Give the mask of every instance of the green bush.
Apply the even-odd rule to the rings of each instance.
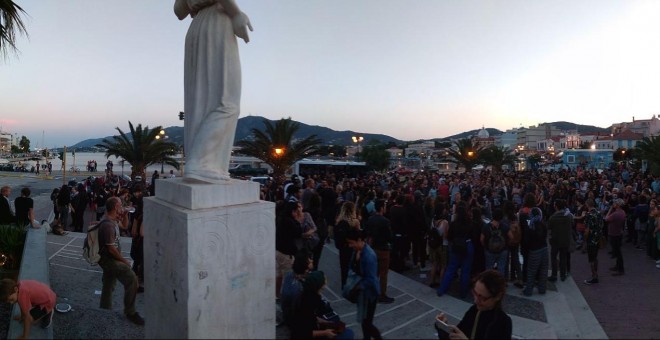
[[[11,224],[9,225],[0,225],[0,254],[5,255],[6,257],[4,265],[2,267],[8,270],[15,270],[19,269],[27,232],[27,226],[19,226],[15,224]]]

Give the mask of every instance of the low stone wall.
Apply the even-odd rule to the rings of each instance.
[[[19,280],[36,280],[50,285],[49,278],[49,263],[46,250],[46,239],[47,233],[45,226],[39,229],[28,228],[19,274]],[[39,321],[32,326],[29,338],[34,339],[53,339],[53,325],[47,329],[41,328]],[[9,328],[8,339],[14,339],[22,335],[23,329],[23,324],[16,321],[12,317]],[[12,308],[12,316],[21,314],[18,304],[14,304]],[[55,318],[52,322],[57,322]]]

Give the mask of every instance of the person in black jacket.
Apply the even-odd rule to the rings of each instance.
[[[464,315],[458,325],[449,325],[450,335],[452,339],[512,339],[512,320],[502,309],[501,302],[506,290],[506,279],[500,272],[491,269],[483,272],[475,278],[472,293],[474,297],[474,303]],[[447,323],[447,319],[446,314],[442,313],[435,318]],[[447,334],[438,329],[438,335],[441,340]]]
[[[68,226],[69,219],[69,212],[71,204],[71,193],[69,185],[63,185],[61,188],[59,193],[57,197],[57,205],[60,217],[60,223],[62,227],[66,230]]]
[[[282,213],[277,217],[276,226],[276,295],[279,299],[282,281],[285,274],[292,269],[293,261],[294,257],[298,250],[294,240],[302,236],[302,223],[304,218],[304,214],[302,210],[302,205],[298,202],[286,202]]]
[[[380,281],[380,293],[379,302],[384,303],[392,303],[394,299],[386,295],[388,273],[389,269],[391,245],[393,241],[393,235],[390,221],[384,215],[386,202],[382,199],[375,200],[375,213],[366,221],[366,231],[370,240],[370,244],[376,253],[378,262],[378,274]]]
[[[8,198],[11,193],[11,188],[8,186],[3,186],[0,190],[0,224],[6,224],[15,223],[16,221],[15,213],[11,210],[11,205]]]

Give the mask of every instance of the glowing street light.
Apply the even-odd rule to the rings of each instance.
[[[357,136],[352,136],[352,141],[357,144],[357,153],[360,153],[360,144],[364,139],[364,137],[359,135],[355,135]]]
[[[474,152],[472,151],[468,151],[468,157],[473,157],[474,156]]]
[[[274,148],[274,153],[276,157],[280,157],[284,155],[285,150],[286,149],[281,147],[279,148]]]
[[[155,138],[156,140],[160,140],[162,139],[164,140],[168,138],[168,136],[164,133],[166,133],[165,130],[161,129],[158,135],[157,134]],[[161,160],[161,174],[165,173],[164,172],[164,162],[165,161]]]

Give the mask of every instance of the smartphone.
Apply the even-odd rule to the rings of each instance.
[[[451,333],[451,330],[448,324],[445,322],[441,320],[436,318],[435,324],[435,328],[439,331],[441,330],[449,334]]]
[[[322,316],[324,320],[330,320],[338,316],[338,314],[337,314],[333,311],[334,312],[327,313]]]

